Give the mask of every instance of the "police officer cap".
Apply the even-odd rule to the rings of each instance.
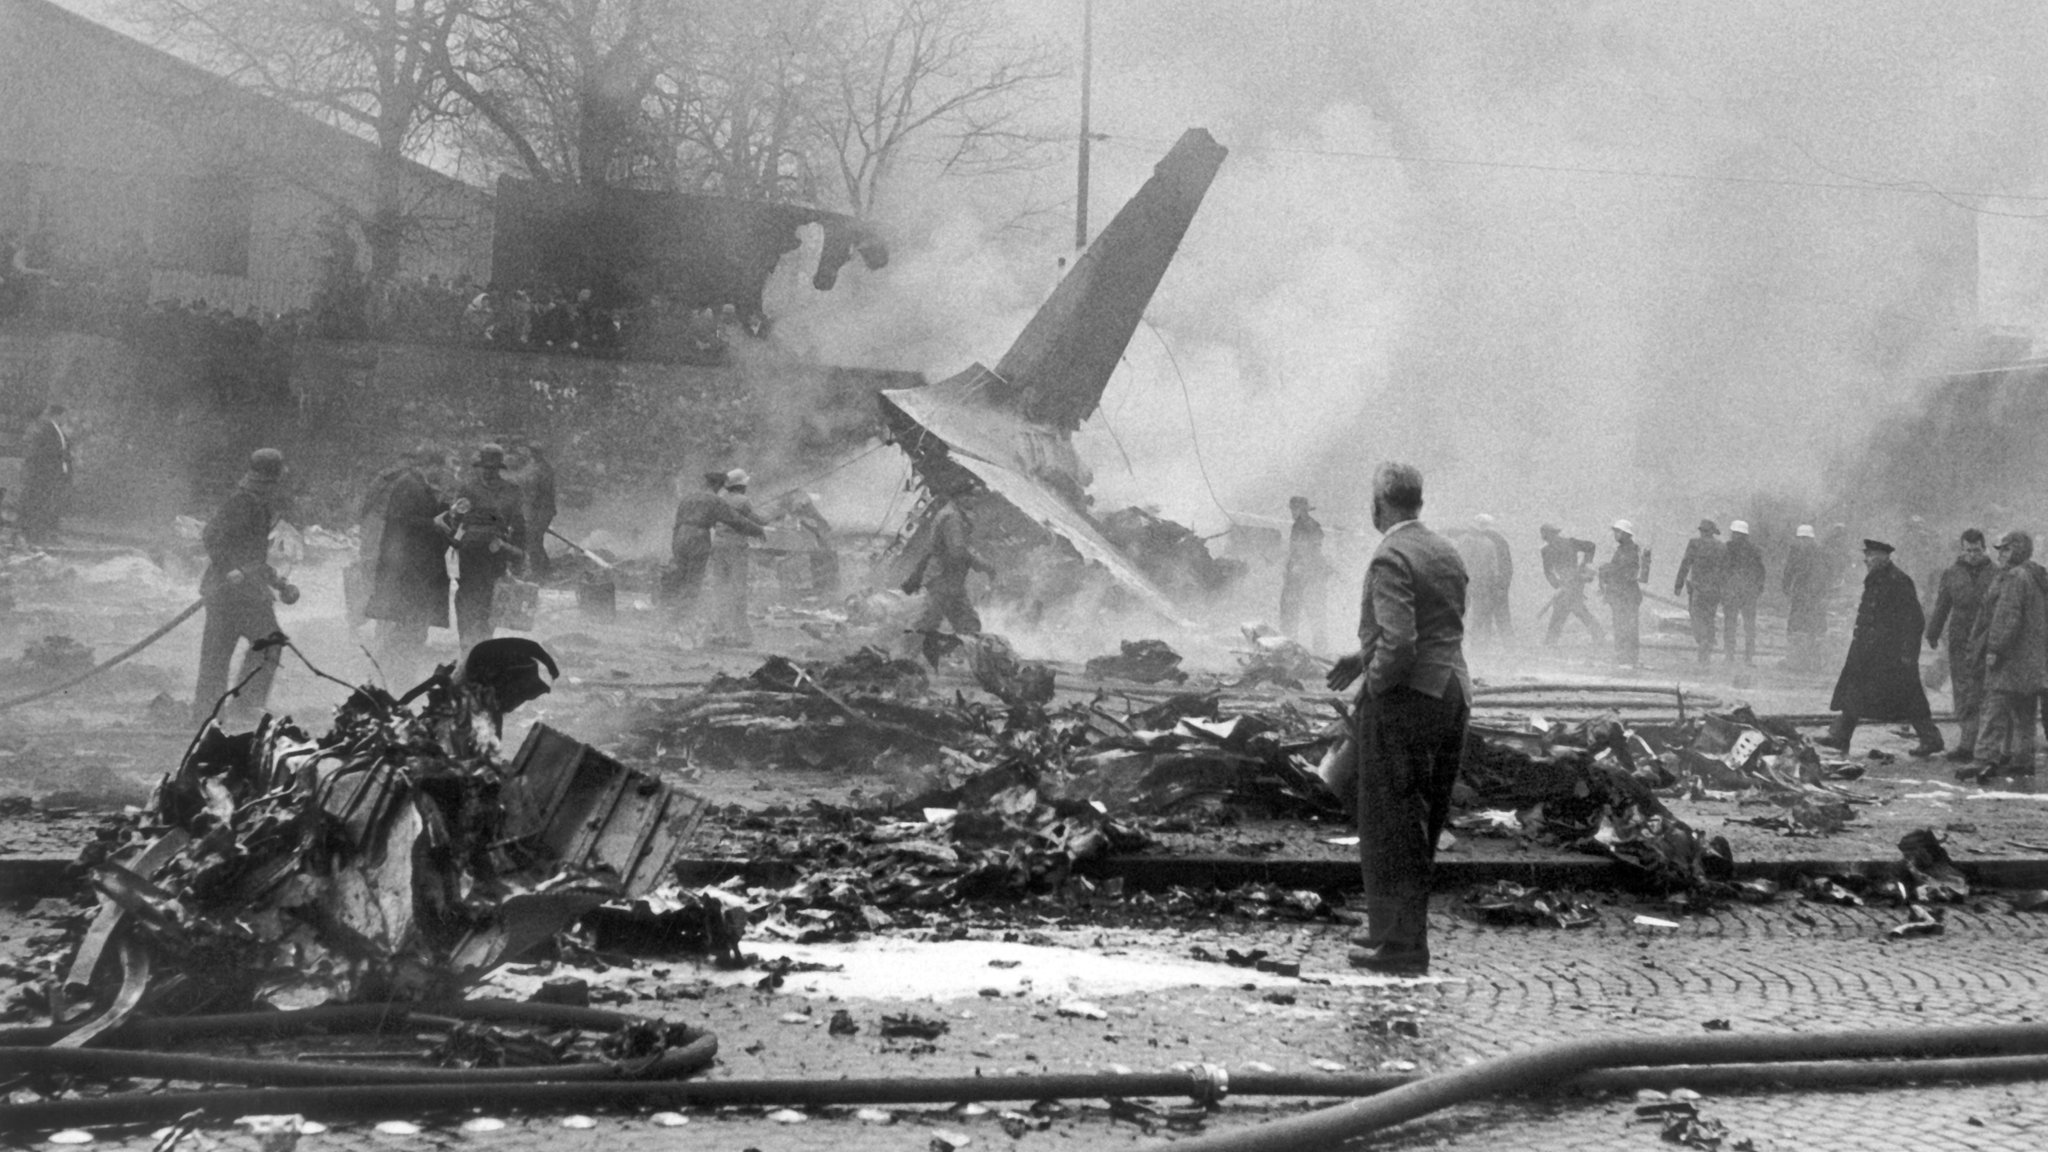
[[[1894,545],[1881,541],[1867,538],[1862,541],[1863,551],[1868,552],[1879,552],[1887,554],[1892,554],[1895,550]]]
[[[284,465],[284,458],[281,452],[272,448],[261,448],[254,451],[249,458],[248,467],[250,471],[260,476],[275,477],[281,475]]]

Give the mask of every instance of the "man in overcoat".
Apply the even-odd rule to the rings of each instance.
[[[1948,642],[1947,656],[1954,710],[1959,730],[1958,746],[1947,755],[1949,760],[1967,763],[1974,758],[1982,714],[1985,669],[1982,654],[1974,650],[1972,642],[1977,620],[1998,571],[1989,560],[1984,533],[1973,527],[1961,533],[1956,561],[1942,573],[1933,608],[1926,627],[1926,641],[1931,648],[1938,648],[1945,636]]]
[[[449,507],[432,486],[430,474],[445,461],[440,449],[424,445],[410,453],[406,467],[386,485],[366,617],[379,622],[379,638],[384,670],[394,687],[401,687],[422,669],[417,666],[430,628],[448,628],[451,583],[446,566],[451,536],[443,515]]]
[[[1863,720],[1909,723],[1920,741],[1911,754],[1928,757],[1944,750],[1943,736],[1931,720],[1931,711],[1919,677],[1918,653],[1925,621],[1913,580],[1892,562],[1893,546],[1881,540],[1865,539],[1862,552],[1867,570],[1848,653],[1829,707],[1839,714],[1828,732],[1815,742],[1846,754],[1856,726]]]
[[[1999,775],[2030,777],[2034,774],[2035,726],[2039,695],[2048,685],[2048,571],[2032,560],[2033,542],[2029,532],[2008,530],[1996,544],[2000,567],[1977,617],[1972,640],[1982,660],[1985,702],[1980,741],[1984,766],[1972,776],[1980,782]]]

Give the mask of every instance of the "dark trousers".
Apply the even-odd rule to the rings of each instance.
[[[1577,595],[1567,597],[1561,591],[1552,603],[1551,616],[1545,638],[1546,645],[1555,646],[1568,619],[1577,619],[1584,625],[1597,644],[1605,641],[1605,633],[1597,620],[1586,608],[1582,589]]]
[[[453,600],[460,649],[465,655],[475,644],[494,636],[493,614],[496,583],[504,568],[495,557],[473,553],[458,553],[458,571],[457,586]]]
[[[936,666],[939,658],[954,642],[941,639],[940,624],[949,623],[955,635],[974,635],[982,632],[982,623],[970,599],[964,579],[957,582],[946,580],[928,580],[924,586],[925,604],[911,631],[922,634],[921,650],[930,664]]]
[[[1726,658],[1730,663],[1734,660],[1737,622],[1739,617],[1744,629],[1744,659],[1746,663],[1753,663],[1755,654],[1757,609],[1755,600],[1742,601],[1730,599],[1723,603],[1724,627],[1724,650]]]
[[[1402,687],[1375,698],[1361,698],[1356,722],[1358,745],[1358,825],[1369,944],[1388,944],[1401,951],[1427,949],[1427,900],[1436,845],[1444,825],[1463,754],[1470,705],[1454,683],[1441,699]]]
[[[1841,750],[1846,752],[1854,732],[1860,722],[1860,718],[1845,712],[1838,715],[1831,725],[1829,733],[1830,738],[1840,745]],[[1911,722],[1912,730],[1923,745],[1936,749],[1943,747],[1944,740],[1937,726],[1929,719]]]
[[[679,620],[692,620],[703,595],[709,566],[710,556],[708,552],[674,552],[672,566],[662,575],[661,590],[663,603],[674,611]]]
[[[1716,632],[1716,617],[1721,608],[1721,600],[1718,593],[1694,588],[1691,592],[1688,603],[1691,625],[1698,652],[1698,661],[1703,664],[1709,660],[1714,644]],[[1732,652],[1734,629],[1733,615],[1728,618],[1728,647]]]
[[[1640,632],[1639,601],[1610,601],[1614,634],[1616,661],[1622,665],[1635,666],[1640,663]]]
[[[1980,662],[1966,660],[1959,663],[1954,659],[1953,645],[1950,652],[1950,674],[1953,705],[1958,727],[1958,749],[1974,754],[1983,716],[1985,668]]]
[[[2032,771],[2036,748],[2035,729],[2040,696],[2034,692],[2010,692],[1990,690],[1985,693],[1979,751],[1984,760],[2016,769]]]
[[[1326,584],[1324,580],[1283,578],[1280,600],[1280,632],[1314,652],[1323,651],[1326,641]]]
[[[281,631],[268,593],[219,589],[206,595],[205,619],[192,707],[195,724],[204,722],[230,687],[229,666],[240,641],[253,641]],[[223,708],[224,713],[231,718],[248,719],[263,713],[283,649],[275,647],[259,651],[252,648],[245,656],[234,683],[245,683],[236,699]]]

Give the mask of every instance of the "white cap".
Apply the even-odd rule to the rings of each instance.
[[[1795,537],[1806,538],[1815,538],[1815,531],[1811,524],[1803,524],[1798,526],[1795,532]]]
[[[1623,532],[1633,536],[1635,533],[1635,527],[1630,520],[1624,518],[1613,521],[1612,528]]]
[[[1738,519],[1730,522],[1729,531],[1732,533],[1738,533],[1747,534],[1749,531],[1749,526],[1746,521]]]
[[[742,487],[750,485],[750,476],[744,469],[734,468],[727,473],[726,482],[729,487]]]
[[[1495,518],[1491,515],[1486,513],[1475,514],[1471,522],[1480,527],[1489,527],[1495,522]]]

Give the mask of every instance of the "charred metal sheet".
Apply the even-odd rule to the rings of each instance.
[[[675,857],[703,819],[705,804],[702,798],[633,769],[543,724],[534,724],[508,770],[508,835],[538,844],[559,866],[615,876],[625,896],[641,896],[666,880]]]

